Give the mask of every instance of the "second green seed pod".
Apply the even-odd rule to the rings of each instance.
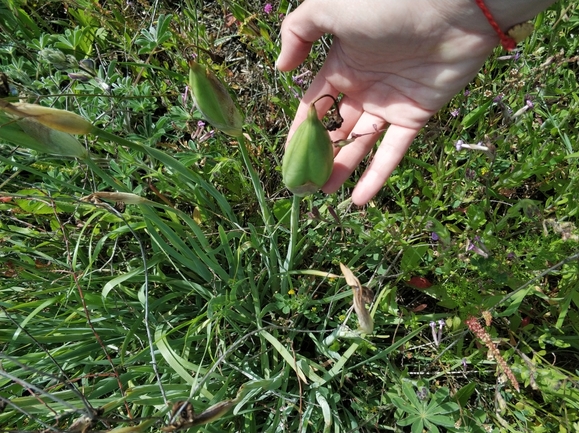
[[[282,163],[282,174],[284,183],[291,192],[298,196],[305,196],[318,190],[327,182],[333,169],[333,162],[334,158],[332,141],[327,130],[318,117],[314,103],[311,103],[307,117],[298,127],[287,146]]]

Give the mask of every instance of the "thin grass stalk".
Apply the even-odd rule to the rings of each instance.
[[[39,177],[47,176],[47,174],[35,169],[24,163],[17,161],[19,160],[6,158],[0,155],[0,164],[9,167],[14,167],[23,172],[29,173]],[[55,185],[63,188],[63,190],[73,190],[81,194],[85,194],[85,190],[74,185],[68,182],[63,181],[55,177],[50,177],[51,182]],[[3,188],[9,179],[7,181],[0,184],[0,189]],[[38,161],[39,159],[38,157],[34,162]]]
[[[249,338],[255,335],[260,334],[264,331],[268,329],[275,328],[275,326],[269,325],[268,326],[261,328],[256,329],[252,331],[248,332],[233,343],[220,357],[216,359],[214,363],[209,369],[204,376],[199,379],[195,384],[195,387],[190,391],[190,396],[185,402],[190,402],[200,391],[204,384],[219,367],[223,361]]]
[[[290,236],[286,258],[284,262],[283,268],[286,274],[287,278],[284,278],[284,282],[289,280],[289,272],[293,269],[296,252],[296,248],[299,241],[299,220],[301,197],[294,195],[293,196],[290,218]],[[285,292],[286,287],[283,288]]]
[[[528,287],[530,285],[540,280],[547,275],[560,268],[566,264],[572,261],[579,259],[579,252],[569,256],[558,263],[547,269],[525,283],[516,289],[504,296],[502,299],[489,309],[490,312],[492,312],[516,294]]]
[[[156,361],[154,351],[154,345],[149,320],[150,313],[149,310],[149,281],[148,274],[147,255],[143,243],[139,237],[122,214],[113,207],[104,202],[99,205],[116,216],[124,222],[136,241],[138,243],[143,263],[144,272],[143,276],[144,294],[145,301],[144,306],[144,323],[150,348],[151,364],[165,404],[168,404],[166,395]],[[125,186],[116,182],[96,165],[89,157],[85,161],[90,168],[96,172],[99,176],[103,176],[106,181],[113,187],[118,189],[129,190]]]
[[[252,165],[246,146],[245,141],[243,136],[239,136],[239,148],[245,165],[249,173],[250,177],[262,215],[265,226],[266,233],[268,234],[271,243],[270,246],[270,251],[276,256],[277,264],[275,260],[270,261],[270,266],[273,267],[269,270],[272,277],[279,274],[279,265],[282,261],[277,244],[277,236],[275,228],[275,221],[270,211],[266,202],[265,195],[258,176]],[[279,285],[278,278],[271,278],[275,290],[279,290]]]
[[[140,238],[127,221],[122,214],[113,207],[105,203],[105,207],[124,222],[138,244],[142,259],[144,272],[143,274],[144,280],[143,284],[144,288],[144,296],[145,300],[144,311],[144,321],[148,343],[150,348],[151,364],[164,402],[168,406],[168,401],[162,382],[155,356],[152,334],[150,327],[149,318],[150,313],[149,308],[149,277],[147,261],[147,255],[143,244]]]
[[[64,228],[63,224],[60,220],[57,212],[55,212],[55,216],[63,236],[64,248],[67,258],[67,267],[69,267],[71,271],[71,276],[78,293],[83,311],[86,318],[86,322],[93,334],[98,344],[103,351],[116,379],[121,394],[124,398],[125,392],[120,377],[110,354],[110,350],[105,345],[100,335],[97,331],[93,320],[89,311],[89,307],[80,282],[76,267],[73,262],[73,254],[70,245],[70,241]],[[130,416],[130,409],[128,404],[125,400],[125,407],[128,415]],[[127,221],[115,210],[120,218],[128,225]],[[128,226],[129,230],[136,236],[136,235],[130,226]]]
[[[158,419],[154,418],[152,419],[146,420],[137,425],[133,426],[118,427],[114,429],[108,431],[108,433],[140,433],[148,429],[159,421]]]
[[[19,412],[27,417],[27,422],[33,420],[46,428],[41,431],[46,433],[50,431],[57,433],[61,433],[62,431],[45,422],[38,417],[28,412],[24,409],[13,403],[10,399],[0,396],[0,400],[5,406],[3,407],[10,407],[15,411]]]
[[[78,410],[75,406],[68,402],[59,398],[54,394],[47,391],[13,375],[5,371],[0,370],[0,377],[4,377],[9,380],[23,387],[23,389],[33,390],[38,396],[43,396],[48,398],[58,403],[74,412]]]
[[[50,373],[40,371],[30,366],[21,363],[16,359],[0,351],[0,358],[4,358],[18,365],[23,369],[32,371],[38,375],[46,376],[52,379],[60,381],[62,380],[71,391],[80,399],[87,410],[86,414],[90,414],[94,409],[76,386],[67,375],[65,371],[48,350],[42,345],[38,341],[28,330],[26,327],[22,327],[10,314],[4,307],[0,305],[0,309],[13,324],[30,338],[41,351],[46,354],[47,357],[51,359],[52,363],[59,369],[61,376],[60,378]]]
[[[274,231],[275,222],[270,212],[266,202],[264,192],[258,176],[253,167],[246,147],[245,141],[243,136],[239,136],[239,147],[242,157],[250,176],[263,217],[267,232],[273,235]]]

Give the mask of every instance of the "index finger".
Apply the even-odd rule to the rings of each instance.
[[[285,17],[282,23],[281,32],[282,44],[281,51],[276,62],[276,67],[281,71],[288,71],[294,69],[305,60],[309,53],[313,43],[321,37],[325,32],[313,19],[319,15],[313,11],[313,3],[310,1],[302,4],[294,11]]]

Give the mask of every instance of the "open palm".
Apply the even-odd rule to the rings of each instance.
[[[432,116],[472,79],[499,40],[480,12],[475,9],[471,26],[458,7],[449,15],[438,7],[445,1],[415,0],[410,1],[390,0],[375,1],[321,0],[308,0],[284,20],[282,31],[282,51],[277,62],[279,70],[290,70],[298,66],[308,54],[313,42],[326,33],[334,34],[334,40],[326,61],[302,100],[290,131],[290,135],[305,118],[309,104],[323,94],[343,95],[340,107],[344,122],[341,128],[331,133],[333,141],[346,138],[353,132],[361,134],[388,128],[368,168],[359,181],[351,196],[357,205],[366,204],[377,192],[397,165],[420,130]],[[371,150],[378,139],[380,134],[372,134],[357,138],[352,144],[341,149],[336,156],[333,173],[323,189],[327,194],[336,191]],[[315,105],[320,114],[325,113],[331,102],[327,97]]]

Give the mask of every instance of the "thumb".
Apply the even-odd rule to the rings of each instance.
[[[285,18],[282,24],[281,32],[282,44],[281,51],[276,62],[277,68],[281,71],[288,71],[294,69],[298,66],[305,60],[309,53],[313,43],[325,33],[314,20],[314,16],[319,15],[319,10],[314,10],[314,2],[310,0],[305,2]]]

